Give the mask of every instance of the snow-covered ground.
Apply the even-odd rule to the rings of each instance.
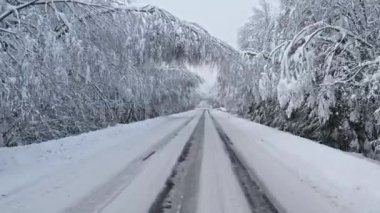
[[[232,170],[230,162],[224,150],[223,145],[209,116],[206,116],[205,125],[206,133],[204,139],[204,153],[202,163],[200,183],[200,190],[198,198],[198,213],[223,212],[230,212],[239,213],[250,212],[248,205],[242,190],[237,182]]]
[[[194,125],[200,114],[197,110],[184,113],[138,122],[126,125],[121,125],[81,135],[43,143],[20,147],[0,149],[0,212],[4,213],[13,212],[28,213],[37,212],[56,212],[69,211],[71,206],[77,206],[77,202],[80,201],[100,187],[107,184],[109,180],[115,179],[129,165],[131,177],[138,170],[132,164],[142,156],[147,155],[152,147],[163,139],[170,139],[168,135],[174,134],[174,141],[182,137],[182,141],[186,141],[188,133]],[[166,179],[163,169],[159,166],[159,172],[153,177]],[[195,118],[181,131],[177,130],[195,116]],[[119,190],[119,186],[109,186],[113,189],[112,193]],[[170,153],[172,147],[167,147],[166,151]],[[170,164],[167,169],[170,174]],[[179,146],[177,152],[181,152]]]
[[[176,163],[187,159],[181,159],[184,148],[200,123],[203,110],[199,109],[183,113],[114,127],[98,131],[39,144],[20,147],[0,149],[0,213],[69,212],[108,212],[112,213],[123,212],[147,212],[162,190]],[[220,110],[210,110],[211,114],[232,142],[232,146],[259,183],[279,212],[303,213],[324,212],[345,212],[376,213],[380,212],[380,166],[374,162],[318,144],[309,140],[298,137],[236,117]],[[209,115],[205,112],[204,134],[201,134],[202,152],[199,181],[194,181],[197,193],[197,203],[192,212],[232,212],[241,213],[250,212],[252,208],[248,202],[231,165],[231,160]]]
[[[340,212],[348,213],[352,212],[361,213],[380,213],[380,166],[373,162],[299,137],[239,118],[221,111],[213,111],[212,115],[216,118],[237,149],[260,180],[267,193],[280,210],[288,212],[311,213],[336,213]]]

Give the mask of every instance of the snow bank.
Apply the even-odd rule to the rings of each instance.
[[[265,189],[280,209],[287,212],[295,213],[300,212],[316,213],[341,212],[380,213],[380,166],[370,161],[290,134],[236,117],[226,113],[214,110],[212,113],[232,140],[238,150],[245,159],[250,167],[262,182]]]
[[[197,111],[190,111],[184,113],[152,119],[125,125],[121,125],[76,136],[50,141],[44,143],[10,148],[0,148],[0,206],[1,212],[39,212],[43,210],[47,212],[58,212],[71,205],[97,187],[111,178],[137,157],[145,152],[158,141],[180,126],[195,115]]]

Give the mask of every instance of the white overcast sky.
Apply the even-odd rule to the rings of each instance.
[[[138,5],[145,5],[150,4],[164,9],[183,20],[191,22],[195,22],[203,27],[212,35],[226,42],[235,47],[237,47],[237,34],[238,30],[248,19],[252,14],[252,8],[257,4],[258,0],[138,0]]]

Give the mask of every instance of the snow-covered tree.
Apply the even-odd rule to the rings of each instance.
[[[164,114],[178,112],[191,108],[199,98],[196,93],[196,89],[201,82],[199,78],[185,68],[187,64],[204,64],[217,65],[229,69],[229,62],[240,56],[237,51],[211,36],[203,29],[196,25],[182,21],[163,10],[153,7],[136,8],[124,6],[116,2],[67,0],[19,0],[2,2],[0,16],[0,133],[2,143],[8,146],[36,142],[97,129],[120,122],[125,123]]]
[[[285,130],[321,141],[326,144],[346,150],[353,149],[371,156],[377,148],[373,140],[377,139],[379,132],[378,117],[380,104],[379,99],[378,77],[379,67],[379,25],[379,10],[380,6],[376,0],[328,0],[317,1],[307,0],[282,0],[280,6],[281,12],[274,15],[270,12],[267,1],[263,0],[259,7],[254,9],[254,14],[239,32],[239,42],[247,65],[237,71],[241,77],[239,83],[227,80],[234,74],[222,76],[220,82],[230,85],[227,89],[220,88],[223,94],[234,90],[233,95],[222,97],[230,103],[239,103],[230,107],[241,114],[265,124],[276,126]]]

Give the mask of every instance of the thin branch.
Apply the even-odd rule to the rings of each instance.
[[[331,29],[340,32],[344,33],[349,36],[352,37],[357,40],[371,49],[374,49],[374,47],[366,41],[363,39],[357,36],[351,32],[343,28],[336,26],[328,25],[318,29],[315,31],[310,35],[309,35],[307,40],[304,45],[306,46],[314,36],[315,36],[322,31],[329,29]]]
[[[270,52],[269,57],[271,57],[272,58],[275,53],[288,43],[288,41],[286,41],[282,43],[276,47]]]
[[[24,4],[22,4],[11,9],[5,12],[1,15],[0,16],[0,22],[4,20],[7,17],[12,14],[16,11],[21,10],[28,7],[32,5],[38,1],[40,0],[33,0]]]
[[[99,8],[108,9],[113,8],[107,6],[89,3],[84,2],[75,0],[30,0],[32,1],[14,7],[0,15],[0,21],[1,23],[4,19],[13,14],[16,12],[34,5],[43,5],[54,2],[55,3],[68,3],[68,2],[80,5],[97,7]]]
[[[7,33],[14,34],[16,33],[7,29],[1,28],[0,27],[0,31]]]
[[[326,84],[321,84],[324,86],[330,86],[336,84],[343,84],[347,83],[351,81],[366,67],[380,64],[380,57],[378,57],[378,58],[374,60],[361,63],[360,63],[355,67],[352,69],[350,70],[353,71],[357,69],[357,70],[352,76],[345,80],[336,81],[332,83]]]

